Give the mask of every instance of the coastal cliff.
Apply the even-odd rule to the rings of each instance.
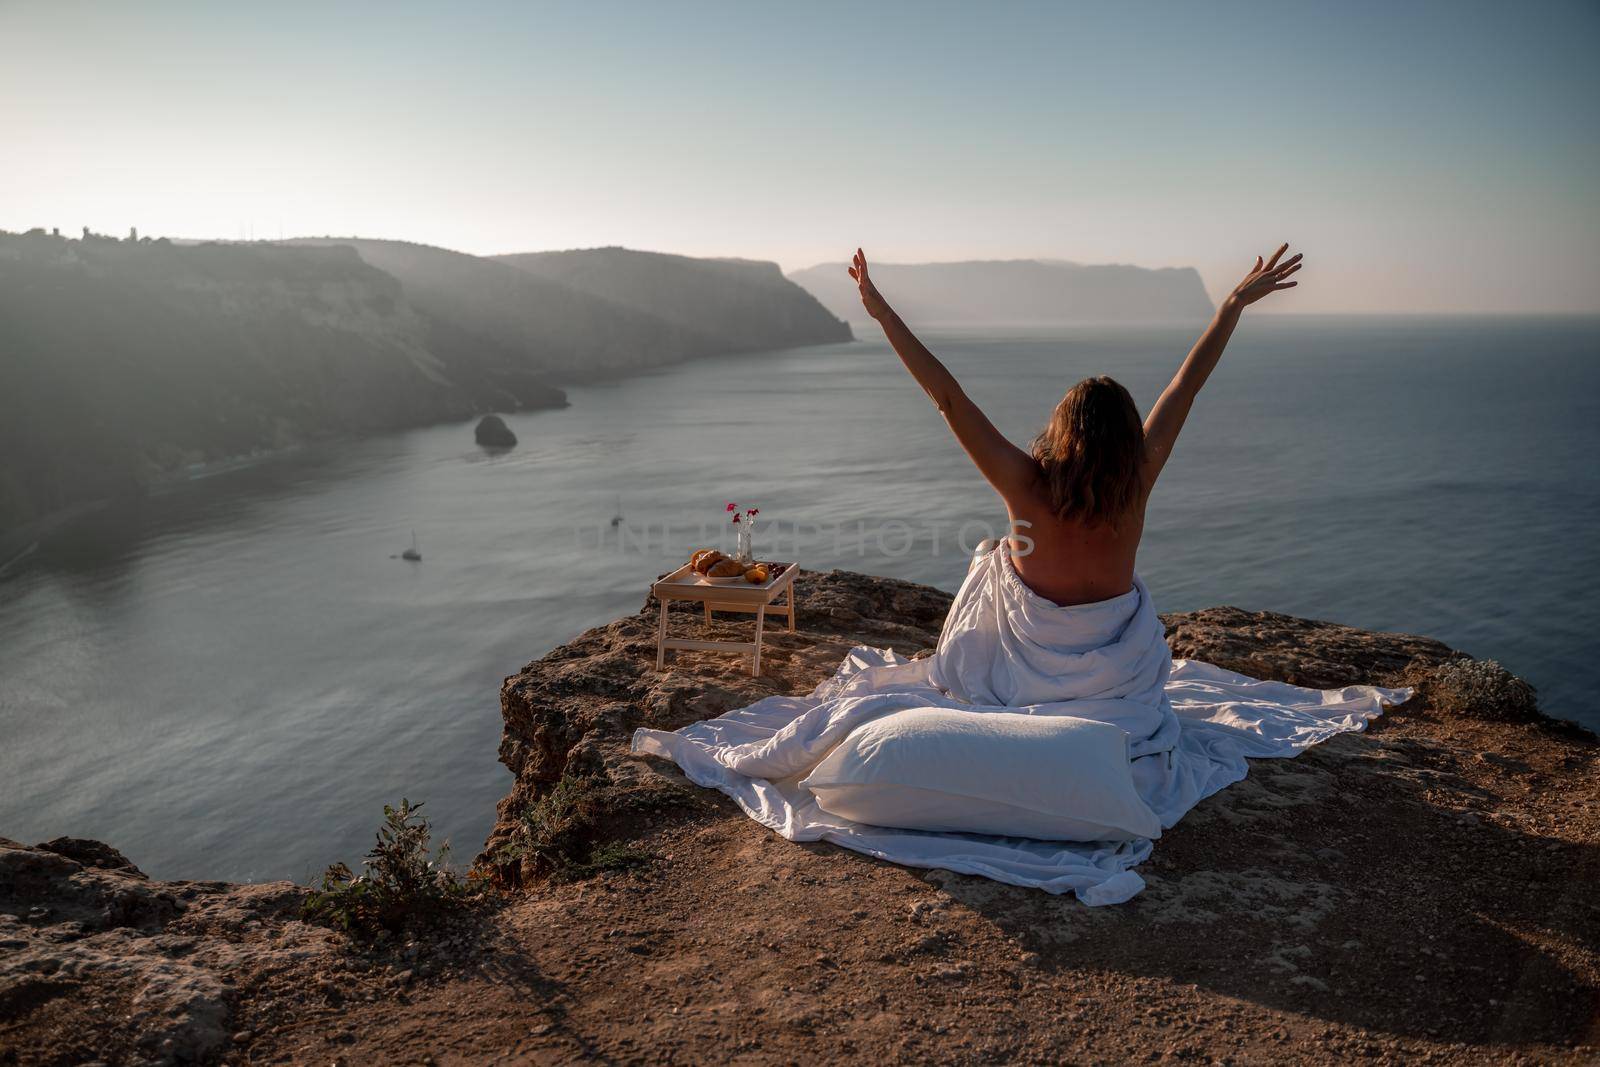
[[[776,263],[737,259],[697,258],[611,247],[497,256],[495,260],[537,276],[666,321],[700,339],[697,343],[708,351],[736,352],[846,341],[852,338],[851,328],[817,301],[809,292],[784,276]]]
[[[850,327],[830,315],[806,290],[783,278],[776,265],[664,255],[617,248],[481,257],[412,242],[350,238],[319,238],[288,241],[295,246],[339,246],[353,249],[366,262],[398,279],[411,303],[439,318],[458,323],[515,352],[523,365],[556,381],[569,382],[621,374],[709,355],[766,350],[850,340]]]
[[[1249,778],[1204,801],[1158,843],[1141,896],[1103,910],[978,878],[902,868],[824,844],[790,844],[745,817],[725,796],[691,786],[671,764],[630,755],[627,739],[638,725],[672,729],[770,694],[808,691],[857,642],[918,654],[932,648],[950,596],[905,582],[832,571],[800,578],[798,632],[769,631],[759,679],[736,656],[688,651],[654,672],[655,605],[581,635],[505,680],[501,758],[517,777],[478,863],[503,888],[469,915],[435,933],[358,945],[300,918],[298,886],[150,881],[106,845],[64,839],[31,848],[0,840],[0,1062],[392,1062],[572,1061],[1104,1061],[1586,1063],[1600,1052],[1600,751],[1592,734],[1541,714],[1523,682],[1428,638],[1370,632],[1276,614],[1218,608],[1164,617],[1173,652],[1264,677],[1324,687],[1360,682],[1414,685],[1417,695],[1358,734],[1342,735],[1292,760],[1254,761]],[[668,614],[674,635],[700,634],[701,615],[687,609]],[[749,619],[717,617],[717,637],[745,631]]]
[[[346,249],[122,241],[90,235],[79,241],[32,232],[0,238],[0,506],[0,537],[16,526],[84,502],[132,493],[205,463],[244,457],[325,437],[384,431],[486,411],[561,406],[565,394],[517,364],[514,354],[458,325],[408,304],[400,283]]]
[[[551,383],[625,374],[691,358],[849,340],[851,330],[770,263],[700,259],[610,249],[486,258],[408,242],[333,238],[236,244],[114,239],[85,233],[81,240],[34,231],[0,236],[0,565],[38,535],[35,524],[91,502],[132,495],[213,463],[247,458],[314,440],[381,432],[480,414],[565,406],[565,393]]]

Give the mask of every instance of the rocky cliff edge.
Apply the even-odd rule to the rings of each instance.
[[[450,929],[361,947],[299,919],[297,886],[150,881],[106,845],[66,840],[30,847],[0,841],[0,1062],[486,1062],[786,1060],[1334,1062],[1592,1062],[1600,1052],[1600,762],[1592,734],[1540,714],[1523,682],[1434,641],[1227,607],[1166,617],[1172,650],[1258,676],[1320,686],[1365,682],[1412,684],[1418,695],[1359,734],[1343,735],[1295,759],[1253,762],[1250,778],[1205,801],[1159,842],[1136,900],[1103,910],[973,877],[901,868],[824,844],[791,845],[744,817],[726,797],[693,787],[670,764],[631,756],[627,738],[639,724],[671,729],[771,694],[809,690],[857,642],[915,654],[932,647],[950,597],[909,583],[837,572],[801,578],[798,633],[770,632],[760,679],[736,657],[687,651],[654,672],[654,606],[578,637],[505,681],[502,759],[517,777],[479,862],[507,890]],[[698,612],[671,611],[669,628],[681,637],[702,631]],[[713,628],[730,638],[749,617],[719,616]]]

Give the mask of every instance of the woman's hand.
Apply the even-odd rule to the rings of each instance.
[[[848,269],[849,276],[857,282],[860,296],[865,309],[873,319],[878,320],[891,313],[891,309],[869,277],[868,268],[863,251],[858,248]]]
[[[1280,264],[1280,259],[1287,250],[1288,245],[1284,244],[1265,262],[1258,256],[1254,267],[1223,302],[1223,309],[1237,311],[1259,300],[1271,292],[1294,287],[1298,282],[1285,280],[1303,266],[1301,254],[1296,254]]]

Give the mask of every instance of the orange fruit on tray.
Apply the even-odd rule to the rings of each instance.
[[[767,565],[763,564],[756,564],[744,572],[744,576],[747,581],[753,584],[763,584],[768,580],[769,572]]]

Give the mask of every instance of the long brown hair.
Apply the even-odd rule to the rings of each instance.
[[[1126,388],[1108,376],[1084,379],[1069,390],[1057,406],[1047,426],[1034,441],[1032,451],[1050,495],[1053,510],[1063,520],[1083,522],[1088,525],[1115,524],[1136,505],[1142,491],[1141,470],[1145,448],[1144,430],[1136,407]]]

